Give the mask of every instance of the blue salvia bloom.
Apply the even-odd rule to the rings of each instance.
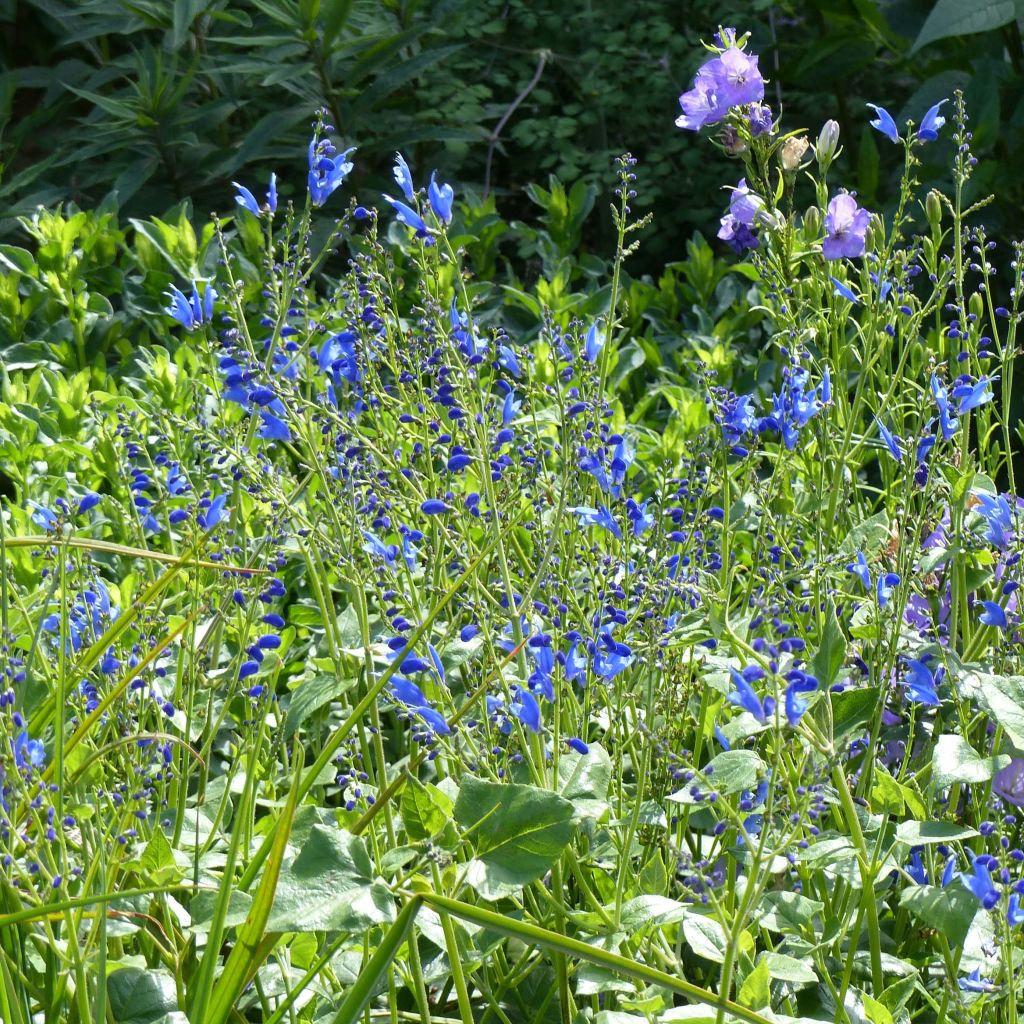
[[[598,326],[595,322],[588,330],[585,337],[584,352],[584,358],[590,363],[595,363],[604,344],[604,335],[598,331]]]
[[[355,165],[347,158],[357,149],[353,146],[339,154],[330,140],[314,138],[310,141],[308,153],[309,161],[308,188],[314,206],[321,207],[342,184]]]
[[[945,118],[940,115],[940,109],[944,103],[949,102],[947,97],[929,108],[922,119],[917,135],[919,141],[933,141],[937,139],[939,130],[945,125]]]
[[[270,177],[269,188],[266,194],[267,201],[262,207],[249,189],[237,182],[231,183],[238,190],[235,199],[236,203],[258,217],[265,211],[272,213],[276,212],[277,206],[277,199],[276,174],[272,173]]]
[[[446,225],[450,224],[452,219],[452,209],[454,197],[454,191],[451,185],[446,183],[438,185],[436,181],[436,171],[433,171],[428,188],[428,196],[431,207],[438,219]]]
[[[984,492],[971,492],[977,503],[975,510],[984,520],[986,525],[985,536],[990,543],[1001,549],[1006,549],[1013,538],[1013,523],[1010,505],[1002,495],[991,495]]]
[[[436,515],[445,513],[451,511],[451,506],[440,499],[428,499],[421,503],[420,509],[423,514],[428,515]]]
[[[539,703],[530,691],[524,687],[513,687],[513,697],[511,711],[524,727],[535,734],[540,732],[541,726],[541,712]]]
[[[580,738],[573,737],[566,740],[567,745],[573,750],[581,755],[585,755],[589,754],[589,746]]]
[[[194,281],[191,299],[186,297],[182,291],[172,285],[166,295],[170,301],[164,311],[188,330],[194,330],[212,319],[214,302],[216,298],[216,292],[211,284],[206,284],[202,299],[199,294],[198,285]]]
[[[869,124],[892,141],[897,144],[900,140],[898,128],[890,114],[884,108],[868,102],[866,106],[872,109],[876,112],[876,119],[869,121]]]
[[[398,552],[396,546],[386,544],[371,531],[363,530],[362,532],[365,542],[363,550],[373,556],[381,559],[391,568],[395,567],[395,560]]]
[[[867,561],[863,553],[858,551],[856,557],[856,561],[846,566],[847,571],[856,576],[862,584],[866,591],[870,591],[872,587],[870,572]]]
[[[607,682],[630,666],[635,659],[631,648],[626,644],[615,640],[609,629],[605,628],[600,633],[594,648],[594,672]]]
[[[959,428],[959,421],[950,409],[948,393],[934,373],[931,378],[930,387],[939,412],[941,433],[945,440],[951,440],[956,434]]]
[[[730,673],[736,689],[727,695],[727,701],[747,711],[761,724],[766,724],[775,709],[775,700],[769,696],[762,702],[752,687],[748,676],[755,678],[763,678],[764,672],[758,667],[749,667],[742,672],[731,667]]]
[[[884,608],[888,604],[892,591],[900,582],[900,576],[892,572],[881,574],[877,582],[876,591],[877,602],[880,608]]]
[[[386,194],[382,194],[384,200],[390,204],[395,211],[397,220],[414,230],[416,237],[425,239],[430,234],[425,222],[417,212],[405,203],[391,197]]]
[[[438,680],[442,685],[446,685],[446,673],[440,656],[433,644],[428,641],[427,643],[428,653],[434,672]]]
[[[1008,623],[1005,611],[998,603],[990,600],[983,600],[979,603],[983,606],[983,611],[979,618],[982,623],[989,626],[1005,629],[1008,627]]]
[[[290,441],[292,436],[286,421],[262,408],[259,412],[261,425],[257,432],[258,436],[266,440]]]
[[[907,668],[906,681],[908,696],[913,702],[929,706],[939,706],[941,702],[936,691],[937,678],[923,661],[904,657],[904,662]]]
[[[638,503],[632,498],[628,498],[626,504],[627,516],[631,523],[634,536],[640,537],[654,525],[654,516],[647,511],[650,499]]]
[[[889,452],[897,463],[902,463],[903,452],[897,439],[877,416],[875,418],[880,436]]]
[[[581,640],[577,638],[573,640],[565,657],[564,672],[566,679],[582,686],[586,681],[589,664],[586,654],[581,648]]]
[[[1015,893],[1009,897],[1007,912],[1007,920],[1010,925],[1016,927],[1024,922],[1024,910],[1020,905],[1020,896]]]
[[[498,353],[497,362],[500,367],[508,372],[514,377],[519,378],[521,375],[521,366],[513,350],[508,346],[504,344],[500,344]]]
[[[955,386],[951,393],[952,397],[958,401],[957,412],[963,414],[991,401],[993,397],[990,387],[991,382],[987,377],[982,377],[974,384],[966,383]]]
[[[999,901],[1000,895],[991,878],[989,870],[989,860],[987,854],[977,855],[970,853],[972,860],[972,871],[968,873],[960,872],[959,877],[963,883],[981,903],[982,907],[987,910],[991,910]]]
[[[987,979],[981,978],[979,966],[966,975],[958,980],[958,985],[961,990],[975,992],[987,993],[996,991],[999,987],[991,981]]]
[[[908,875],[919,885],[928,885],[928,876],[927,871],[921,859],[920,850],[914,849],[910,855],[908,863],[905,869]]]
[[[200,526],[205,530],[212,530],[224,520],[225,516],[225,507],[228,494],[224,493],[212,499],[206,509],[198,515],[197,520]]]
[[[844,283],[833,276],[829,277],[834,286],[834,293],[846,299],[855,305],[860,303],[859,297]]]
[[[789,724],[795,728],[808,707],[808,701],[800,695],[814,692],[818,687],[818,679],[814,676],[798,670],[791,670],[786,676],[788,684],[785,690],[785,711]]]
[[[506,426],[514,420],[515,416],[519,413],[522,404],[521,400],[516,400],[515,393],[510,389],[507,393],[503,401],[501,418],[503,426]]]
[[[45,764],[45,747],[40,740],[31,738],[25,729],[22,729],[12,742],[12,749],[17,767],[22,770],[40,768]]]
[[[27,504],[34,509],[30,520],[37,526],[49,532],[57,530],[58,516],[50,509],[41,505],[32,499],[28,499]]]
[[[406,199],[410,203],[414,201],[415,191],[413,180],[408,164],[400,152],[396,152],[393,173],[396,182],[399,186]]]
[[[948,857],[944,867],[941,882],[942,887],[948,886],[953,880],[957,862],[956,854],[952,854]]]
[[[620,529],[607,506],[602,505],[596,508],[587,506],[579,506],[568,509],[578,516],[582,524],[602,527],[612,534],[618,540],[622,540],[622,534]]]

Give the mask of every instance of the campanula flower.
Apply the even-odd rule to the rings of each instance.
[[[924,661],[904,657],[903,660],[907,668],[906,682],[909,699],[916,703],[931,706],[939,706],[941,702],[937,694],[936,686],[941,676],[941,670],[934,676]]]
[[[354,165],[348,158],[357,148],[353,146],[339,154],[335,146],[327,139],[319,139],[315,138],[310,141],[308,153],[309,163],[308,188],[314,206],[321,207],[327,200],[341,185],[352,170]]]
[[[814,692],[818,687],[818,679],[814,676],[798,670],[791,670],[787,675],[788,684],[785,690],[785,710],[787,719],[791,727],[796,727],[808,706],[808,701],[800,695]]]
[[[894,143],[900,142],[899,131],[891,115],[884,108],[868,102],[866,106],[872,109],[876,112],[876,118],[868,123]]]
[[[258,217],[265,211],[272,213],[276,212],[277,204],[276,174],[272,173],[270,177],[269,189],[266,195],[268,201],[261,207],[254,195],[249,189],[237,182],[231,183],[238,190],[235,199],[236,203]]]
[[[829,203],[824,221],[826,236],[822,244],[822,251],[825,259],[854,258],[863,255],[866,245],[866,237],[870,216],[868,210],[858,207],[855,197],[847,193],[839,193]]]
[[[763,678],[763,672],[757,667],[745,669],[743,673],[731,667],[730,673],[736,689],[727,695],[727,700],[731,703],[750,713],[760,724],[766,724],[775,709],[775,702],[773,698],[767,696],[762,703],[754,690],[748,677]]]
[[[972,871],[968,873],[960,872],[959,877],[963,883],[981,903],[982,907],[987,910],[992,909],[999,901],[1000,895],[991,879],[987,854],[978,855],[968,852],[972,859]]]
[[[749,122],[752,137],[769,134],[773,131],[773,118],[771,108],[766,104],[758,102],[750,103],[748,111],[748,124]]]
[[[983,519],[986,525],[985,537],[988,542],[1001,549],[1006,549],[1014,537],[1012,513],[1009,503],[1002,495],[992,495],[984,492],[976,491],[971,493],[976,502],[974,509]]]
[[[932,374],[930,382],[930,389],[939,411],[940,427],[943,438],[948,441],[954,437],[959,429],[959,421],[950,409],[948,392],[938,379],[937,375]]]
[[[982,623],[989,626],[1005,629],[1008,627],[1008,623],[1005,611],[998,603],[990,600],[982,600],[980,603],[984,609],[979,618]]]
[[[433,171],[428,188],[428,198],[433,211],[440,221],[446,225],[450,224],[452,219],[452,209],[454,197],[454,191],[451,185],[446,183],[438,185],[436,181],[436,171]]]
[[[675,121],[676,126],[684,129],[696,131],[707,125],[716,123],[724,118],[728,112],[728,106],[719,95],[719,84],[715,76],[708,71],[706,65],[698,71],[693,88],[679,97],[679,102],[683,112]]]
[[[618,540],[622,540],[622,534],[609,509],[604,504],[596,508],[588,506],[579,506],[568,509],[578,516],[582,524],[589,526],[598,526],[607,530]]]
[[[939,130],[945,125],[945,118],[940,115],[940,108],[949,98],[940,101],[928,109],[923,118],[917,133],[918,141],[933,141],[937,139]]]
[[[399,186],[406,200],[410,203],[414,201],[415,193],[414,185],[411,173],[407,163],[400,152],[396,152],[393,173],[396,182]]]
[[[719,57],[708,62],[704,67],[715,79],[720,103],[728,108],[761,101],[764,97],[764,80],[758,69],[758,56],[747,53],[733,45],[724,51]]]
[[[902,463],[903,453],[898,440],[877,416],[875,418],[880,436],[889,452],[897,463]]]
[[[992,781],[992,790],[1006,802],[1018,807],[1024,807],[1024,758],[1013,757],[1007,766],[997,772]]]
[[[187,298],[177,287],[172,285],[166,295],[171,301],[164,311],[188,330],[194,330],[212,319],[214,302],[218,294],[209,282],[205,286],[203,297],[199,294],[198,285],[194,281],[191,299]]]
[[[421,216],[413,209],[405,203],[382,193],[383,199],[390,204],[395,211],[397,221],[413,229],[417,238],[425,238],[429,236],[429,230]]]

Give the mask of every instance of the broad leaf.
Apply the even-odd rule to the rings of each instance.
[[[927,927],[935,929],[942,933],[952,948],[962,946],[975,915],[980,910],[978,900],[959,884],[942,888],[928,885],[907,887],[900,896],[900,906],[908,911],[914,918]]]
[[[978,835],[977,831],[972,828],[957,825],[949,822],[935,821],[904,821],[899,824],[896,830],[896,840],[910,847],[964,840]]]
[[[562,754],[558,764],[558,781],[560,794],[572,803],[574,817],[577,821],[587,818],[600,819],[608,809],[607,799],[612,773],[611,760],[606,750],[598,744],[591,744],[586,755],[573,752]]]
[[[1003,767],[1009,763],[1010,758],[1006,755],[982,757],[960,735],[946,734],[937,738],[932,758],[932,781],[936,787],[944,788],[954,783],[977,784],[987,782]]]
[[[910,52],[915,52],[927,44],[938,40],[989,31],[1010,23],[1017,18],[1014,0],[974,0],[966,3],[961,0],[937,0],[921,29]]]

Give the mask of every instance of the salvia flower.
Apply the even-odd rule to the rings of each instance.
[[[352,147],[339,154],[335,146],[327,139],[319,139],[314,136],[309,145],[308,155],[309,159],[308,187],[313,205],[319,207],[324,205],[329,197],[340,187],[355,165],[347,158],[354,152],[356,147]]]
[[[211,283],[206,283],[202,298],[200,296],[198,283],[193,283],[191,298],[186,297],[182,291],[172,285],[166,294],[170,301],[164,311],[188,330],[195,330],[212,319],[214,303],[217,294]]]
[[[269,188],[266,194],[266,203],[261,206],[249,189],[237,182],[231,182],[237,191],[235,198],[237,204],[258,217],[264,212],[275,213],[277,208],[277,197],[276,174],[272,173],[270,177]]]
[[[979,603],[983,606],[983,610],[979,618],[982,623],[986,625],[1002,629],[1008,628],[1008,623],[1005,611],[998,603],[990,600],[983,600]]]
[[[888,572],[880,575],[877,582],[876,591],[876,596],[879,607],[882,608],[886,607],[889,601],[893,590],[900,582],[900,576],[893,572]]]
[[[814,692],[818,687],[818,679],[813,675],[797,670],[791,670],[786,676],[788,684],[785,690],[785,710],[787,719],[791,727],[796,727],[808,706],[808,700],[801,695]]]
[[[867,210],[859,207],[854,196],[848,193],[839,193],[829,202],[824,223],[826,236],[822,244],[822,251],[825,258],[831,260],[842,258],[856,258],[862,256],[866,247],[866,237],[870,216]]]
[[[980,972],[981,968],[977,967],[965,976],[958,979],[958,985],[961,990],[973,992],[986,993],[997,991],[998,986],[989,980],[982,978]]]
[[[766,724],[775,709],[775,700],[771,697],[766,697],[763,702],[757,695],[750,682],[764,677],[764,672],[758,666],[751,666],[741,671],[731,667],[730,672],[735,688],[727,697],[728,701],[748,712],[761,724]]]
[[[903,453],[898,440],[879,418],[876,416],[876,424],[878,428],[881,439],[894,460],[898,463],[902,463]]]
[[[433,171],[428,188],[428,198],[433,211],[440,221],[446,225],[450,224],[452,219],[452,209],[454,197],[454,191],[452,185],[445,183],[439,185],[436,181],[436,171]]]
[[[930,389],[939,411],[940,427],[943,438],[948,441],[956,435],[959,429],[959,421],[950,408],[948,392],[938,379],[937,375],[933,374],[930,381]]]
[[[975,501],[974,511],[980,515],[985,523],[985,539],[995,547],[1005,550],[1013,539],[1014,532],[1011,507],[1003,495],[992,495],[985,492],[976,491],[971,493]]]
[[[397,220],[413,230],[417,238],[425,238],[429,236],[429,230],[423,218],[412,208],[400,200],[394,199],[386,194],[382,194],[383,199],[390,204],[395,211]]]
[[[582,525],[602,527],[618,540],[622,540],[622,533],[611,512],[605,504],[598,507],[584,506],[573,507],[568,510],[577,515]]]
[[[945,119],[940,113],[940,109],[944,103],[948,102],[948,98],[940,101],[928,109],[923,118],[917,133],[917,139],[923,142],[937,140],[938,132],[945,124]]]
[[[960,872],[959,877],[963,883],[979,901],[984,909],[991,910],[999,901],[1001,895],[991,879],[988,856],[984,854],[978,855],[970,853],[972,860],[972,869],[970,873]]]
[[[396,152],[393,173],[395,180],[406,199],[410,203],[414,201],[415,193],[415,189],[410,169],[404,158],[400,152]]]
[[[895,122],[892,117],[885,108],[876,105],[868,102],[866,106],[874,110],[877,117],[869,122],[870,125],[888,138],[894,143],[898,143],[900,140],[899,132]]]
[[[907,668],[906,677],[907,692],[909,699],[916,703],[931,706],[938,706],[941,702],[938,696],[936,688],[938,682],[941,677],[941,669],[934,675],[923,661],[904,657],[904,662]]]

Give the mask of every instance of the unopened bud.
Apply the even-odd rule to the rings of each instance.
[[[939,228],[942,218],[942,202],[939,193],[933,189],[927,195],[925,199],[925,210],[927,219],[930,226],[935,230]]]
[[[748,146],[734,125],[726,125],[723,129],[720,137],[725,151],[730,155],[740,155],[748,150]]]
[[[784,142],[780,153],[780,161],[783,171],[787,173],[794,173],[799,167],[810,144],[806,138],[793,136]]]
[[[968,302],[968,312],[976,317],[981,317],[984,307],[982,295],[976,291],[971,293]]]
[[[808,240],[817,240],[820,236],[822,232],[822,218],[820,210],[815,206],[810,206],[805,212],[803,216],[803,225],[805,234]]]
[[[876,252],[882,249],[885,243],[885,227],[883,219],[879,214],[876,213],[871,215],[868,230],[866,236],[867,251],[872,252]]]
[[[839,122],[829,119],[821,129],[815,147],[815,154],[820,170],[826,172],[837,152],[840,130]]]

